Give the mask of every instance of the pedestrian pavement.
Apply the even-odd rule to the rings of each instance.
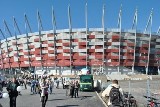
[[[47,102],[46,107],[105,107],[95,92],[79,92],[79,98],[70,98],[70,96],[66,96],[66,89],[61,89],[63,88],[58,89],[54,88],[53,90],[53,94],[49,94],[49,97]],[[27,90],[23,89],[21,93],[22,93],[22,96],[19,95],[17,98],[17,107],[43,107],[40,105],[42,105],[40,101],[40,95],[38,94],[31,95],[30,90],[30,88],[29,85]],[[2,106],[3,107],[9,107],[9,98],[5,99],[5,98],[1,99],[0,98],[0,103]]]

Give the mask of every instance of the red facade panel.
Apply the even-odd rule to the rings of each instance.
[[[34,41],[35,42],[39,42],[41,40],[39,38],[35,38]]]
[[[118,35],[112,35],[112,39],[115,40],[115,39],[119,39],[121,37]]]
[[[91,39],[95,39],[95,35],[89,35],[88,38]]]
[[[54,35],[52,34],[47,34],[47,37],[54,37]]]
[[[67,43],[63,43],[63,46],[70,46],[70,43],[68,41]]]
[[[77,44],[82,45],[86,45],[86,42],[80,42]]]
[[[89,49],[89,52],[95,52],[95,49]]]
[[[135,43],[127,43],[127,46],[135,46]]]
[[[65,53],[69,53],[70,51],[70,49],[63,49],[64,54]]]
[[[84,61],[77,61],[72,63],[74,64],[72,65],[77,66],[85,66],[86,64],[86,62]]]
[[[119,56],[112,56],[109,58],[114,59],[119,59]]]
[[[112,53],[113,52],[119,52],[119,49],[110,49]]]
[[[54,47],[54,43],[50,43],[49,42],[48,47]]]
[[[142,44],[142,47],[147,48],[149,47],[149,44]]]
[[[14,67],[19,67],[19,63],[17,62],[15,62],[11,64],[11,67],[16,68]]]
[[[78,42],[78,39],[74,39],[73,42]]]
[[[50,54],[53,54],[54,52],[54,50],[48,50],[49,55]]]

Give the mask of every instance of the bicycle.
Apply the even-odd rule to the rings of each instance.
[[[129,94],[127,91],[125,94],[124,92],[124,99],[123,103],[124,107],[137,107],[136,99],[131,95],[133,94]]]
[[[160,103],[156,100],[159,100],[153,97],[144,96],[144,97],[150,99],[146,101],[148,101],[147,106],[148,107],[159,107],[160,105]]]

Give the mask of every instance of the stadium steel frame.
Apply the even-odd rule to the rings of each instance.
[[[153,9],[152,9],[147,22],[146,27],[143,33],[138,31],[137,30],[138,11],[136,7],[135,13],[133,19],[133,23],[131,29],[130,29],[126,31],[122,29],[122,6],[121,4],[118,16],[118,25],[116,29],[111,29],[105,28],[105,5],[103,5],[102,10],[102,28],[97,28],[91,29],[93,28],[88,28],[88,15],[87,2],[85,5],[85,28],[80,30],[73,29],[72,26],[71,14],[70,5],[68,5],[68,29],[61,30],[57,30],[55,14],[52,6],[52,30],[47,32],[43,30],[42,22],[39,11],[37,9],[37,11],[38,33],[32,33],[32,31],[27,18],[26,14],[24,15],[25,21],[25,33],[27,40],[27,45],[29,66],[30,68],[35,66],[36,67],[37,65],[32,64],[31,57],[32,57],[30,47],[30,37],[29,35],[37,36],[39,37],[39,41],[37,42],[41,45],[38,47],[40,49],[41,65],[40,63],[42,71],[44,70],[44,63],[46,63],[46,68],[53,65],[57,75],[57,66],[62,67],[67,66],[65,67],[70,67],[71,74],[73,74],[73,68],[75,66],[86,66],[86,68],[89,66],[93,66],[95,63],[96,58],[99,62],[96,64],[102,66],[101,71],[102,69],[102,72],[106,71],[106,66],[109,67],[117,67],[117,71],[120,72],[120,66],[129,66],[133,68],[131,70],[133,74],[135,71],[135,66],[143,66],[146,68],[145,73],[147,74],[149,73],[150,59],[151,44],[152,34],[156,35],[152,33],[152,21]],[[44,59],[44,54],[47,52],[43,53],[42,44],[43,44],[42,39],[43,35],[48,34],[46,33],[50,33],[53,37],[52,39],[54,46],[52,46],[54,49],[54,53],[53,57],[54,65],[50,64],[48,66],[48,60],[50,59]],[[136,61],[136,48],[141,46],[146,43],[142,43],[139,45],[136,43],[139,41],[136,39],[140,37],[143,38],[143,35],[150,38],[145,40],[148,44],[143,51],[146,54],[146,50],[147,51],[147,55],[143,56],[148,58],[144,58],[143,64],[138,64],[142,62],[138,61]],[[63,48],[63,41],[61,42],[62,44],[61,49],[62,47],[62,52],[59,53],[65,53],[70,54],[69,58],[63,57],[66,55],[59,56],[57,41],[59,36],[65,36],[63,35],[59,35],[60,33],[64,33],[70,37],[66,39],[69,41],[69,46],[66,47],[68,48]],[[77,48],[80,49],[85,49],[85,50],[77,52],[78,51],[72,51],[74,50],[74,46],[73,42],[75,33],[80,31],[86,34],[83,36],[83,48]],[[19,51],[18,46],[18,39],[19,41],[16,31],[16,27],[19,33],[19,37],[21,34],[20,30],[14,17],[13,17],[16,45],[16,49],[17,51],[19,68],[21,68]],[[1,29],[1,34],[2,34],[5,40],[6,41],[1,40],[2,45],[5,41],[7,43],[7,51],[9,67],[11,69],[10,56],[10,52],[8,44],[10,42],[7,37],[7,34],[5,38],[5,36]],[[101,39],[103,43],[101,44],[90,44],[91,40],[95,39],[93,40],[99,39],[94,36],[97,35],[101,35],[100,39]],[[131,44],[129,47],[128,38],[130,37],[125,38],[125,33],[130,33],[133,37],[134,35],[134,42],[133,40]],[[3,66],[4,67],[1,66],[2,69],[5,69],[4,61],[5,57],[3,59],[3,49],[1,49],[1,62]],[[6,29],[11,37],[13,36],[12,35],[4,19],[5,31],[6,34]],[[115,41],[113,39],[114,34],[118,36],[118,38],[115,44],[115,48],[112,48],[113,45]],[[79,56],[78,55],[78,59],[75,59],[74,53],[82,53],[83,58]],[[143,52],[139,51],[139,60],[143,59],[142,53]],[[133,57],[129,57],[127,56],[129,48],[131,52],[133,50],[130,55],[133,55]],[[160,28],[159,28],[157,32],[156,36],[160,36],[159,34]],[[95,47],[95,49],[93,48],[93,52],[90,52],[90,47]],[[100,34],[96,34],[92,35],[93,32],[100,32]],[[152,64],[152,66],[157,66],[159,70],[159,63],[156,65]],[[31,33],[30,35],[28,32],[27,25],[29,29]],[[60,61],[64,61],[65,62],[63,64],[58,62]],[[79,43],[78,39],[82,39],[77,37],[77,44]],[[69,49],[69,51],[63,51],[63,49]],[[121,43],[126,43],[126,45],[122,46]],[[95,50],[98,49],[102,49],[101,51],[97,51]],[[98,52],[99,52],[98,57],[97,59],[96,57],[96,56]],[[110,45],[105,45],[110,42],[111,42]],[[126,51],[123,51],[124,47],[126,48]],[[116,55],[111,53],[115,52],[117,54]],[[124,38],[125,39],[128,42],[124,42]],[[98,45],[102,45],[97,48],[96,47]],[[126,58],[122,58],[123,54]],[[90,58],[90,56],[94,56],[94,58]],[[129,65],[124,63],[128,63],[129,60]],[[65,38],[61,38],[62,41]],[[156,48],[159,45],[155,45]],[[112,54],[109,57],[108,54]],[[35,58],[35,61],[39,60]],[[109,33],[112,32],[111,36]],[[143,40],[139,40],[141,42],[144,40],[142,39]],[[15,57],[14,55],[11,57]],[[136,35],[139,34],[138,36]],[[108,37],[110,36],[111,38]],[[85,41],[84,39],[85,36]],[[111,48],[108,47],[110,46]]]

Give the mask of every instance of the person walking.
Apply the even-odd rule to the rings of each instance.
[[[24,86],[26,90],[27,88],[27,80],[28,79],[24,78]]]
[[[1,79],[0,80],[0,97],[1,99],[3,94],[2,93],[3,90],[3,87]]]
[[[58,90],[59,86],[59,79],[57,79],[56,82],[57,86],[56,87]]]
[[[41,90],[41,97],[42,107],[46,107],[45,106],[48,99],[48,85],[45,79],[46,78],[43,78],[41,84],[40,84],[42,92]]]
[[[75,82],[71,81],[70,88],[70,94],[72,99],[74,95],[74,90],[75,88],[74,83]]]
[[[36,86],[36,80],[32,79],[31,82],[31,91],[34,95],[35,94],[36,88],[35,90]]]
[[[53,86],[54,85],[51,79],[49,79],[48,82],[49,89],[48,87],[49,90],[49,93],[52,94]]]
[[[2,80],[0,78],[0,92],[4,91],[3,90]]]
[[[80,85],[78,81],[76,81],[75,84],[75,90],[74,88],[75,92],[74,90],[75,94],[74,92],[75,98],[78,97],[78,92]]]
[[[112,84],[109,85],[102,93],[102,98],[104,98],[108,100],[108,102],[107,100],[108,107],[123,107],[123,92],[121,87],[120,89],[120,86],[118,84],[118,80],[114,80],[113,79]]]
[[[20,85],[16,79],[17,78],[13,78],[11,83],[10,81],[9,84],[7,86],[7,88],[6,88],[9,94],[10,102],[10,107],[16,107],[16,99],[18,95],[17,87],[20,86]]]

